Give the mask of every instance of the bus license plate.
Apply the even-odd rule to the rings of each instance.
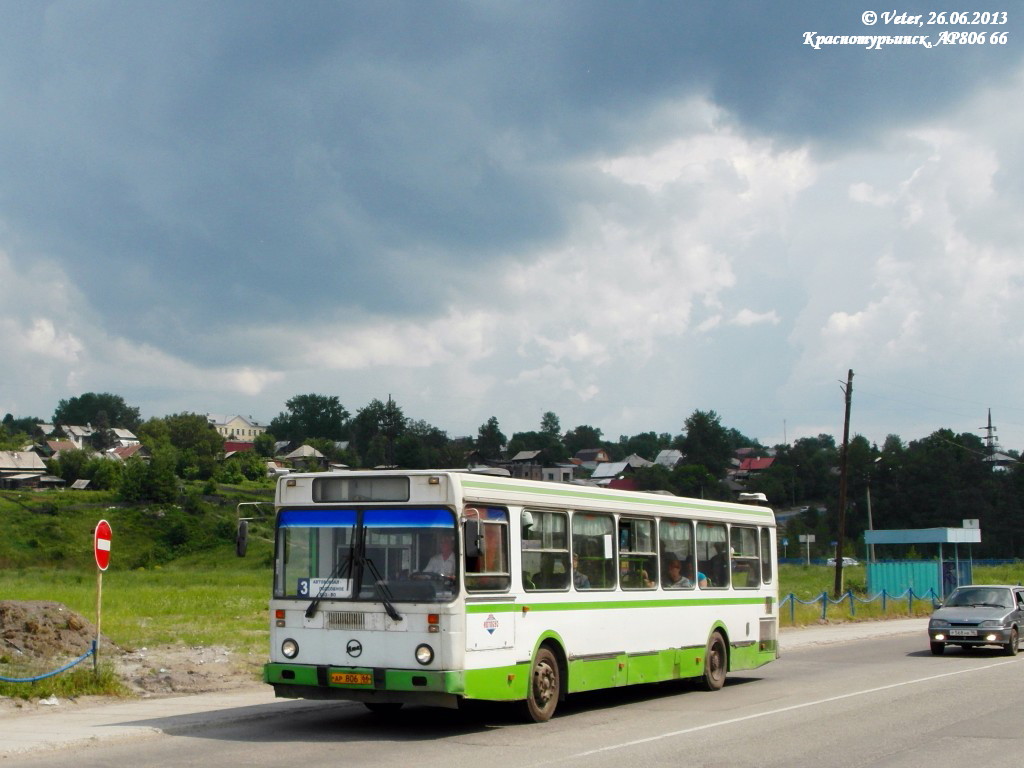
[[[363,685],[368,686],[372,685],[372,675],[365,673],[336,673],[331,673],[330,680],[332,684],[353,685]]]
[[[970,629],[952,629],[948,632],[950,636],[967,637],[971,637],[976,636],[977,633],[976,630]]]

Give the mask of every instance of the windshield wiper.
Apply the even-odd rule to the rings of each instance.
[[[393,596],[379,572],[373,560],[364,556],[358,556],[361,565],[370,571],[374,581],[375,588],[388,615],[394,621],[401,621],[402,617],[397,611],[391,601]]]
[[[348,556],[339,561],[328,577],[316,596],[313,599],[305,611],[305,618],[310,619],[315,616],[319,604],[328,589],[347,567],[350,567],[353,559],[353,552],[351,546]]]

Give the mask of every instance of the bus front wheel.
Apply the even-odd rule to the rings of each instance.
[[[546,647],[541,647],[538,651],[532,666],[525,707],[527,715],[535,722],[545,722],[551,718],[557,706],[561,693],[561,675],[557,660],[553,652]]]
[[[721,689],[725,683],[727,668],[727,653],[725,641],[721,633],[717,631],[711,635],[706,646],[704,669],[702,680],[703,687],[709,691],[716,691]]]

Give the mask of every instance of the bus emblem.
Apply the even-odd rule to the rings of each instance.
[[[498,627],[499,623],[493,614],[490,614],[484,623],[484,627],[488,633],[492,635]]]

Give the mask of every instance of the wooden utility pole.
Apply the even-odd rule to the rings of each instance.
[[[838,530],[835,561],[834,599],[838,600],[843,592],[843,581],[842,577],[844,537],[845,533],[845,517],[847,501],[847,479],[849,431],[854,372],[850,368],[845,389],[845,413],[843,439],[841,454],[839,501],[838,518]]]

